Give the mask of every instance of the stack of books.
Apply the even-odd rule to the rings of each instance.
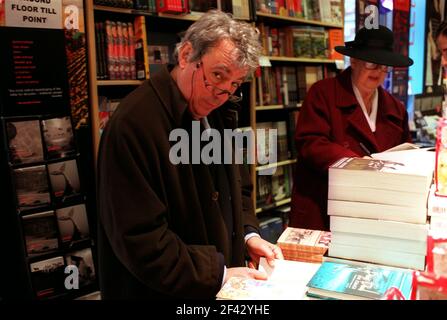
[[[399,267],[423,270],[425,266],[428,228],[427,219],[427,198],[432,180],[435,163],[435,153],[420,149],[389,152],[372,155],[373,159],[355,158],[342,158],[329,168],[329,183],[328,210],[332,239],[328,252],[329,256],[334,257],[364,261]]]
[[[328,248],[329,243],[331,240],[331,234],[330,232],[314,230],[294,228],[288,227],[281,235],[277,242],[277,244],[281,249],[286,260],[290,260],[308,262],[321,263],[322,259]]]

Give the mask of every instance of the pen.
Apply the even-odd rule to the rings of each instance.
[[[359,144],[361,148],[366,154],[367,156],[371,156],[371,153],[361,141]]]

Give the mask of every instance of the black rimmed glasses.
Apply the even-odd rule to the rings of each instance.
[[[203,63],[201,60],[198,65],[202,67],[202,71],[204,83],[206,88],[210,91],[214,90],[217,92],[216,95],[228,95],[228,101],[235,103],[239,102],[243,99],[243,95],[241,91],[239,90],[240,86],[239,84],[232,84],[232,88],[231,91],[224,89],[219,88],[216,84],[220,83],[222,81],[219,77],[221,76],[217,74],[213,74],[210,81],[209,82],[207,78],[205,75],[205,71],[203,67]]]
[[[383,72],[391,72],[393,69],[393,67],[369,62],[364,62],[364,65],[366,69],[370,70],[374,70],[378,69]]]

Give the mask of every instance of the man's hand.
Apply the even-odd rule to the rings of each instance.
[[[224,284],[229,279],[232,277],[236,277],[249,278],[260,280],[266,280],[268,275],[264,272],[259,271],[255,269],[251,269],[246,267],[238,267],[236,268],[227,268],[226,271],[226,275],[224,280]]]
[[[257,236],[251,238],[247,240],[246,244],[248,252],[252,260],[258,264],[260,257],[265,257],[270,266],[274,267],[274,259],[284,259],[281,249],[277,246]]]

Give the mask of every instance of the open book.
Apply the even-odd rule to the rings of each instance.
[[[318,269],[321,264],[284,260],[275,260],[275,264],[274,268],[270,267],[264,258],[261,258],[259,268],[259,270],[266,272],[269,279],[265,281],[246,278],[234,277],[229,279],[224,285],[216,297],[219,299],[244,300],[296,300],[307,299],[306,294],[307,289],[306,285]]]

